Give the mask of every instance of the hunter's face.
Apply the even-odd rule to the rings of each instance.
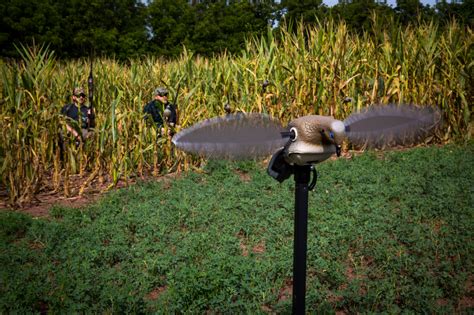
[[[82,94],[74,95],[74,99],[79,103],[82,104],[84,103],[86,99],[86,95],[84,93],[80,93]]]
[[[166,103],[168,99],[168,94],[161,94],[163,95],[157,94],[155,98],[160,101]]]

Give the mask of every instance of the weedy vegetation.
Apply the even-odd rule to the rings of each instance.
[[[114,186],[120,179],[126,182],[137,176],[158,175],[178,170],[189,170],[203,161],[172,150],[168,137],[158,137],[155,129],[147,126],[143,119],[142,109],[157,85],[169,86],[172,100],[177,96],[180,125],[184,128],[200,120],[225,113],[223,104],[230,103],[234,110],[268,113],[285,123],[298,116],[310,114],[331,115],[341,120],[353,112],[374,103],[411,103],[438,107],[443,110],[445,125],[437,140],[467,140],[470,136],[468,130],[471,119],[473,95],[472,30],[453,23],[441,30],[433,23],[407,27],[387,27],[374,15],[372,31],[361,34],[351,34],[344,23],[329,22],[308,28],[299,27],[297,32],[283,29],[276,35],[270,29],[266,37],[248,40],[239,56],[224,54],[207,59],[185,50],[178,59],[171,61],[148,57],[121,63],[113,59],[99,58],[94,59],[96,128],[93,138],[78,147],[69,144],[63,163],[60,158],[57,144],[58,132],[64,129],[64,121],[59,117],[60,108],[67,102],[74,85],[86,85],[90,60],[56,60],[53,52],[46,47],[20,47],[22,61],[1,60],[0,65],[0,179],[7,192],[10,205],[21,205],[30,201],[40,190],[56,190],[67,196],[81,194],[93,179],[103,183],[109,178]],[[85,181],[80,189],[71,190],[70,174],[82,175]],[[265,87],[261,84],[266,80],[271,83]]]
[[[294,183],[290,180],[280,184],[268,176],[260,163],[250,162],[232,163],[209,161],[202,172],[187,172],[171,182],[146,182],[106,194],[98,203],[79,209],[55,207],[49,219],[38,219],[16,212],[0,212],[0,313],[50,312],[55,313],[224,313],[290,313],[292,268]],[[340,158],[318,165],[319,180],[309,199],[307,310],[311,313],[424,313],[437,314],[472,313],[474,202],[474,143],[460,146],[428,147],[396,152],[370,152],[347,159]]]

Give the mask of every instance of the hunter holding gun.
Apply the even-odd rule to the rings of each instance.
[[[72,103],[66,104],[61,110],[61,114],[67,118],[66,125],[67,130],[70,134],[74,136],[76,143],[80,142],[88,138],[91,133],[91,129],[95,127],[95,115],[91,108],[85,104],[86,99],[86,95],[83,88],[78,87],[73,90]]]
[[[154,92],[152,101],[145,105],[144,110],[145,115],[145,119],[149,120],[152,119],[152,120],[160,130],[161,134],[162,134],[164,130],[163,126],[165,122],[170,129],[169,134],[172,135],[173,133],[172,131],[176,125],[177,119],[176,106],[168,101],[168,90],[163,87],[158,87]]]

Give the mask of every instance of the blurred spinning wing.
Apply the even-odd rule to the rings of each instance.
[[[205,120],[183,130],[174,136],[172,141],[176,147],[184,151],[212,158],[244,159],[273,154],[276,150],[282,147],[288,140],[288,138],[283,138],[281,134],[284,130],[279,121],[276,120],[267,115],[254,113],[246,114],[239,113],[226,115]]]
[[[432,107],[419,107],[412,105],[398,105],[391,104],[384,106],[379,105],[367,108],[358,113],[349,116],[344,122],[346,134],[349,141],[354,145],[358,147],[371,147],[380,148],[399,145],[412,145],[421,142],[427,137],[433,134],[441,124],[442,117],[440,111]]]

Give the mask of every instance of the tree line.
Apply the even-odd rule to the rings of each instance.
[[[465,0],[461,3],[440,1],[434,6],[422,5],[419,0],[397,0],[397,4],[393,7],[377,0],[340,0],[338,4],[330,8],[320,0],[263,0],[259,1],[217,0],[192,1],[184,0],[112,0],[3,0],[0,6],[1,25],[0,30],[0,54],[4,57],[18,57],[18,52],[15,47],[19,45],[46,44],[61,58],[78,58],[92,55],[112,57],[122,60],[152,54],[168,58],[178,56],[184,47],[196,54],[207,56],[222,52],[237,53],[242,50],[246,39],[252,36],[260,36],[272,29],[302,23],[311,24],[328,19],[344,20],[351,32],[371,32],[371,17],[374,12],[383,19],[386,27],[395,27],[412,23],[432,21],[442,27],[454,18],[461,24],[471,27],[474,23],[474,0]]]

